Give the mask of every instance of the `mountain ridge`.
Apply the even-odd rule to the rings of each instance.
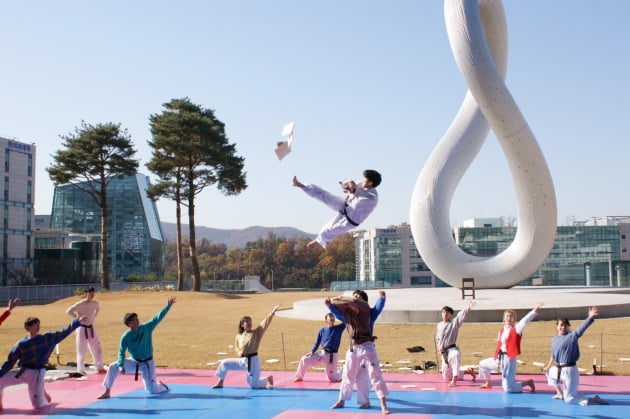
[[[252,226],[241,229],[220,229],[203,226],[196,226],[196,240],[199,241],[205,239],[215,244],[225,244],[229,249],[236,247],[243,248],[248,242],[252,242],[261,239],[266,239],[271,232],[277,237],[291,239],[302,237],[313,239],[316,235],[291,227],[274,227]],[[166,222],[161,222],[162,230],[165,241],[176,241],[176,223]],[[189,224],[182,224],[182,234],[187,238],[189,233]]]

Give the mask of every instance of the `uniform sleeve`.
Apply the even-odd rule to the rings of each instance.
[[[127,340],[128,332],[125,332],[121,337],[119,345],[117,362],[118,366],[122,368],[124,365],[125,356],[128,345]]]
[[[72,317],[76,317],[74,313],[74,312],[79,304],[82,302],[80,301],[70,306],[66,311],[66,313]]]
[[[4,321],[7,317],[8,318],[11,313],[9,310],[5,310],[0,317],[0,326]]]
[[[379,316],[383,309],[384,309],[386,300],[385,298],[379,297],[375,304],[374,308],[373,306],[373,311],[375,315],[374,319]]]
[[[536,317],[538,313],[536,311],[532,310],[515,325],[516,331],[519,335],[522,335],[524,329],[527,324]]]
[[[472,308],[468,307],[464,309],[460,311],[459,311],[455,318],[455,326],[460,327],[463,323],[466,317]]]
[[[243,347],[242,349],[241,344],[238,333],[235,338],[235,342],[234,346],[238,356],[240,357],[243,356]]]
[[[8,356],[7,361],[4,363],[0,369],[0,377],[1,377],[9,371],[11,370],[18,360],[19,358],[19,349],[17,343],[12,349]]]
[[[587,317],[587,318],[574,332],[575,334],[578,338],[582,336],[588,327],[593,324],[594,320],[593,318]]]
[[[274,316],[274,314],[273,312],[269,312],[267,316],[261,321],[260,326],[262,328],[263,332],[264,333],[270,325],[272,320]]]
[[[344,317],[336,305],[332,304],[328,306],[329,310],[334,316],[336,318],[340,321],[344,323],[345,323],[345,319]]]
[[[311,348],[311,353],[315,353],[321,344],[322,338],[325,328],[321,328],[318,333],[316,340],[312,349]]]
[[[58,331],[50,333],[50,339],[53,344],[56,344],[60,342],[73,332],[76,328],[80,326],[80,322],[78,318],[75,318],[71,323],[62,329]]]
[[[168,304],[160,310],[154,317],[145,323],[143,324],[151,331],[159,324],[166,315],[170,309],[172,307]]]

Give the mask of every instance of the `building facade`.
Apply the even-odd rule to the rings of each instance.
[[[577,286],[630,286],[630,260],[629,256],[630,222],[629,217],[606,217],[606,221],[593,221],[576,223],[572,226],[558,226],[553,250],[541,267],[529,278],[518,285]],[[357,261],[357,280],[365,283],[384,281],[386,286],[401,287],[435,287],[448,286],[432,273],[417,250],[409,226],[392,229],[374,229],[357,235],[355,242]],[[490,257],[500,253],[512,243],[516,233],[516,227],[501,227],[501,219],[483,219],[476,221],[468,221],[464,224],[470,227],[454,228],[454,238],[459,247],[467,253],[482,257]]]
[[[164,253],[165,245],[156,205],[146,194],[149,183],[148,177],[140,173],[133,176],[117,176],[109,183],[107,193],[109,211],[108,218],[108,256],[112,281],[127,279],[131,275],[141,275],[154,274],[158,277],[163,276],[165,259]],[[81,188],[82,183],[59,186],[55,188],[51,218],[51,228],[68,230],[72,246],[92,255],[95,247],[80,243],[100,242],[101,220],[99,207],[90,195]]]
[[[2,222],[2,239],[0,243],[0,281],[3,286],[30,283],[32,276],[33,246],[32,237],[32,226],[34,214],[35,166],[36,148],[34,144],[27,144],[14,140],[0,137],[0,159],[4,162],[0,211]]]
[[[409,227],[387,229],[375,229],[358,234],[355,239],[356,263],[356,278],[361,284],[380,283],[385,287],[425,287],[448,286],[434,275],[423,261],[416,247]],[[365,289],[374,288],[366,284]]]

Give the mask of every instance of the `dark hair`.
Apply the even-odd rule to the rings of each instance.
[[[443,308],[442,306],[442,311],[445,311],[451,314],[455,313],[454,312],[454,310],[449,306],[444,306]]]
[[[95,292],[95,288],[93,287],[90,287],[85,291],[86,293]]]
[[[326,319],[330,318],[334,320],[335,318],[333,314],[334,313],[328,312],[325,316],[325,320],[328,320]]]
[[[126,313],[123,320],[125,325],[128,326],[128,323],[135,317],[137,317],[137,314],[135,313]]]
[[[40,322],[40,320],[36,317],[27,317],[24,323],[24,328],[26,329],[31,326],[35,324],[39,324]]]
[[[563,324],[565,324],[570,327],[571,326],[569,321],[568,318],[564,317],[563,317],[556,319],[556,326]]]
[[[363,173],[363,176],[369,180],[370,181],[371,181],[373,187],[376,187],[380,185],[381,181],[381,177],[380,173],[374,170],[369,169],[365,169]]]
[[[356,290],[353,292],[353,296],[355,294],[359,294],[362,299],[366,302],[368,302],[368,296],[366,292],[362,290]]]
[[[238,333],[241,334],[246,330],[242,327],[242,323],[247,320],[248,321],[251,323],[252,322],[252,318],[249,316],[243,316],[239,322],[238,329]]]

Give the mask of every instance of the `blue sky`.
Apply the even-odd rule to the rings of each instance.
[[[466,90],[449,48],[441,0],[264,1],[111,1],[103,2],[1,2],[0,136],[37,144],[36,214],[49,214],[54,190],[45,170],[60,145],[59,135],[71,132],[81,123],[117,122],[129,131],[141,161],[141,171],[152,176],[143,166],[150,159],[148,117],[172,98],[189,97],[193,102],[214,110],[226,126],[228,136],[244,159],[249,188],[238,196],[226,197],[213,188],[202,193],[197,204],[197,224],[218,228],[243,228],[254,225],[292,226],[314,234],[332,213],[291,185],[292,175],[336,192],[340,178],[359,178],[364,168],[375,168],[383,174],[379,206],[361,227],[380,228],[409,221],[410,195],[422,166],[457,112]],[[630,214],[630,199],[627,189],[630,149],[629,126],[630,2],[622,0],[505,0],[509,47],[507,84],[545,154],[556,188],[559,224],[597,216]],[[470,217],[517,216],[512,181],[501,150],[492,133],[458,188],[450,210],[454,227]],[[284,123],[296,121],[293,151],[280,163],[273,151]],[[162,221],[175,221],[174,205],[162,199],[157,203]]]

